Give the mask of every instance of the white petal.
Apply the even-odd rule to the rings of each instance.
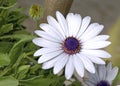
[[[72,76],[74,71],[73,58],[71,55],[70,56],[65,68],[65,75],[66,79],[70,79]]]
[[[55,58],[54,58],[51,60],[44,63],[43,62],[42,69],[49,69],[53,67],[58,59],[60,59],[63,54],[60,55]]]
[[[82,51],[81,49],[82,53],[87,54],[93,56],[106,58],[110,58],[111,56],[109,53],[103,50],[92,50],[82,49]]]
[[[108,72],[112,70],[112,64],[113,63],[109,62],[106,67],[107,71],[107,74],[110,73]]]
[[[97,41],[95,42],[86,42],[82,44],[82,48],[85,49],[97,49],[106,47],[112,43],[108,41]]]
[[[44,31],[55,39],[59,41],[61,41],[61,36],[60,38],[59,32],[57,32],[55,28],[54,29],[51,25],[47,24],[43,24],[45,23],[41,24],[40,25],[40,26]]]
[[[97,24],[93,24],[93,28],[91,24],[91,27],[88,27],[88,28],[85,32],[80,38],[82,42],[84,42],[90,39],[91,39],[96,36],[102,31],[104,26],[102,25]]]
[[[83,18],[81,26],[77,36],[77,39],[79,37],[84,33],[88,26],[91,20],[91,17],[87,16]]]
[[[81,60],[83,63],[85,68],[91,73],[95,73],[95,69],[93,64],[85,55],[80,53],[81,54],[77,54],[77,55]]]
[[[80,38],[88,33],[94,28],[100,24],[97,23],[93,23],[88,26],[88,27],[80,37]]]
[[[109,81],[110,81],[114,80],[118,73],[118,67],[115,67],[110,71],[109,72],[107,75],[107,78],[105,78]]]
[[[58,11],[56,13],[56,17],[60,25],[63,30],[65,35],[68,36],[68,26],[66,21],[63,15]]]
[[[40,30],[38,31],[39,30],[35,31],[35,33],[39,35],[41,37],[47,40],[60,43],[63,41],[61,39],[61,41],[56,38],[51,36],[52,35],[45,33],[47,32],[41,31]]]
[[[63,54],[65,55],[58,60],[57,61],[54,66],[54,69],[53,70],[54,74],[58,74],[63,68],[67,62],[69,58],[68,54]]]
[[[50,47],[48,48],[53,47],[51,48],[56,47],[61,47],[61,44],[50,41],[46,40],[42,38],[36,38],[32,40],[34,44],[35,44],[41,47]]]
[[[84,77],[84,67],[83,63],[79,58],[78,56],[74,55],[73,58],[74,65],[75,69],[79,76]]]
[[[34,53],[34,56],[39,56],[44,54],[51,53],[62,49],[60,48],[42,48],[38,50]]]
[[[76,36],[80,28],[81,22],[81,16],[78,14],[69,13],[66,18],[68,24],[69,30],[69,36]]]
[[[89,86],[94,86],[97,85],[89,81],[86,81],[86,84]]]
[[[99,57],[87,55],[88,58],[93,62],[97,64],[105,64],[105,62],[101,59]]]
[[[85,42],[93,42],[100,41],[104,41],[108,39],[110,37],[107,35],[99,35]]]
[[[48,16],[47,19],[48,23],[57,30],[60,34],[62,38],[65,38],[65,36],[64,32],[57,21],[51,16]]]
[[[98,71],[100,80],[105,80],[106,76],[106,69],[105,65],[98,65]]]
[[[61,50],[57,51],[55,51],[55,52],[42,55],[38,60],[38,63],[42,63],[54,58],[61,54],[63,51]]]
[[[88,71],[86,76],[88,77],[89,81],[90,81],[95,84],[99,81],[100,81],[98,74],[97,67],[95,64],[95,73],[94,74],[89,72]]]

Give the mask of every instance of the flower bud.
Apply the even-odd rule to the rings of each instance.
[[[43,11],[42,12],[42,7],[37,4],[33,4],[30,9],[29,11],[29,15],[34,19],[36,20],[37,18],[37,20],[40,19],[41,16]]]

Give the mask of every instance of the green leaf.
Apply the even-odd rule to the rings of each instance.
[[[24,28],[23,30],[19,30],[14,32],[14,34],[23,34],[30,35],[29,31],[28,33]]]
[[[14,45],[10,51],[9,54],[11,60],[11,64],[14,64],[20,55],[22,54],[24,45],[26,44],[24,43],[31,42],[32,42],[33,36],[29,35],[19,35],[21,34],[17,35],[9,36],[7,37],[10,38],[8,37],[17,38],[21,39],[21,40],[14,44]]]
[[[8,53],[12,47],[13,45],[13,43],[11,42],[7,42],[1,41],[0,44],[0,53]]]
[[[33,40],[31,39],[35,38],[35,36],[23,34],[12,34],[14,35],[9,35],[1,36],[0,39],[18,39],[21,40],[19,39],[28,40]]]
[[[49,74],[48,78],[49,77],[50,78],[51,76],[53,81],[51,85],[52,86],[64,86],[65,77],[63,76],[56,76],[53,74]]]
[[[16,42],[10,51],[9,54],[9,56],[11,60],[11,64],[13,64],[17,61],[18,57],[22,54],[23,44],[24,46],[24,40],[20,40],[22,41],[18,41],[17,44]]]
[[[10,24],[1,25],[3,26],[0,28],[0,35],[2,35],[9,32],[9,31],[13,30],[13,24],[10,23]]]
[[[22,80],[20,81],[20,85],[27,86],[50,86],[50,85],[52,82],[52,80],[48,78],[41,78],[41,76],[39,76],[26,80]]]
[[[18,80],[11,76],[6,76],[8,77],[0,77],[0,86],[18,86],[19,83]]]
[[[35,72],[39,69],[41,68],[41,64],[37,64],[35,65],[30,68],[30,72],[31,74],[35,74]],[[39,70],[39,71],[40,71],[41,70]]]
[[[8,65],[10,63],[10,59],[8,55],[9,54],[6,54],[0,53],[0,67],[2,67]],[[0,84],[0,86],[1,86],[1,85]]]
[[[17,72],[18,76],[18,77],[16,78],[21,79],[25,78],[28,71],[29,71],[30,65],[23,65],[19,67]]]
[[[16,0],[0,0],[0,9],[8,9],[14,6],[15,6],[16,2]]]

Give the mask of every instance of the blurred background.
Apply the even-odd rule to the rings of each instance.
[[[108,31],[108,30],[116,21],[120,15],[120,0],[73,0],[72,6],[70,10],[70,12],[77,13],[81,14],[82,17],[87,16],[91,16],[92,18],[92,22],[99,22],[99,23],[104,25],[105,27],[104,32]],[[29,12],[29,8],[30,8],[32,4],[40,4],[42,6],[44,5],[44,1],[46,0],[16,0],[18,1],[17,6],[25,8],[24,9],[24,11],[27,15]],[[25,23],[23,24],[28,27],[31,32],[35,27],[34,21],[31,19],[27,19]]]

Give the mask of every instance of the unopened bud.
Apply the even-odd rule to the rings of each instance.
[[[37,4],[33,4],[30,9],[29,11],[29,15],[34,19],[40,19],[41,16],[43,11],[42,12],[42,8]]]

